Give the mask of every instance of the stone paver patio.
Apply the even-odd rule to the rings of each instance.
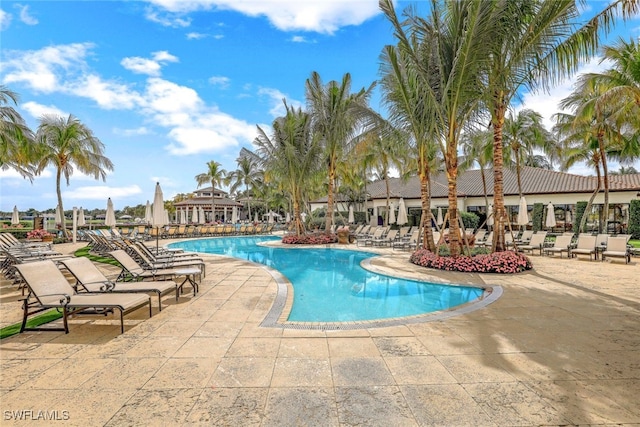
[[[386,251],[384,256],[374,259],[370,268],[408,277],[500,286],[504,293],[495,303],[455,318],[390,327],[337,331],[281,329],[260,327],[276,296],[277,285],[271,274],[261,266],[228,258],[207,256],[207,274],[195,299],[189,292],[176,302],[172,294],[163,298],[165,309],[149,318],[144,309],[125,317],[126,333],[119,334],[119,321],[109,317],[78,317],[70,321],[70,333],[28,332],[0,341],[0,391],[1,425],[39,425],[118,426],[122,425],[331,426],[515,425],[640,424],[640,264],[635,257],[630,264],[533,256],[534,271],[514,276],[450,274],[422,269],[407,263],[408,253]],[[0,287],[0,322],[3,326],[19,321],[21,314],[16,288],[5,280]],[[56,249],[72,253],[73,245],[56,245]]]

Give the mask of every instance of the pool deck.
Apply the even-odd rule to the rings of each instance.
[[[389,327],[331,331],[259,327],[277,295],[277,284],[270,272],[261,266],[230,258],[206,256],[207,273],[195,298],[188,292],[176,303],[174,295],[165,296],[162,313],[155,307],[152,319],[142,310],[125,317],[126,331],[120,335],[119,321],[109,317],[82,317],[71,319],[69,335],[57,332],[27,332],[0,341],[0,404],[2,425],[42,425],[115,426],[124,425],[329,426],[421,426],[425,425],[472,426],[611,424],[640,425],[640,257],[625,265],[623,261],[606,262],[533,256],[534,271],[516,275],[466,274],[427,270],[408,263],[408,253],[384,249],[371,265],[374,270],[420,279],[502,287],[503,294],[496,302],[475,311],[448,319]],[[0,325],[19,322],[21,312],[17,287],[0,281]],[[68,254],[82,245],[63,244],[55,248]],[[58,418],[57,422],[32,419],[47,416]],[[111,275],[117,272],[110,266],[99,265]],[[16,421],[18,414],[33,421]]]

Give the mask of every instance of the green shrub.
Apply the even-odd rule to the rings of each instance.
[[[576,211],[575,216],[573,222],[573,227],[574,233],[579,233],[583,231],[579,229],[580,225],[586,209],[588,202],[584,201],[578,201],[576,204]]]
[[[629,217],[628,232],[632,235],[632,239],[640,239],[640,200],[631,200],[629,208]]]
[[[541,203],[534,203],[533,207],[532,216],[532,229],[535,231],[539,231],[543,229],[543,219],[544,205]]]
[[[460,212],[460,215],[462,219],[464,225],[466,229],[476,230],[479,224],[479,222],[480,218],[474,213],[470,212]]]

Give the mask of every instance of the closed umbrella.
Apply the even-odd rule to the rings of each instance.
[[[291,221],[291,217],[289,212],[287,212],[286,215],[286,223],[290,223]]]
[[[274,214],[271,210],[268,214],[268,221],[266,221],[270,224],[272,224],[274,221]]]
[[[556,222],[554,208],[554,206],[550,201],[547,207],[547,212],[546,217],[545,224],[547,228],[552,228],[556,226]]]
[[[257,211],[254,216],[254,223],[258,223],[259,222],[258,213]]]
[[[190,223],[197,223],[198,221],[198,211],[196,206],[193,206],[192,208],[191,219]],[[187,211],[188,213],[188,210]],[[188,221],[188,218],[187,219]]]
[[[486,222],[488,227],[492,227],[494,223],[493,209],[493,205],[489,205],[488,208],[487,214],[487,218]]]
[[[114,227],[116,224],[115,212],[111,198],[108,198],[107,204],[107,208],[105,218],[105,225],[109,226],[110,227]]]
[[[199,211],[199,224],[205,224],[206,222],[206,220],[204,210],[202,206],[200,206]]]
[[[407,213],[404,200],[402,197],[399,202],[398,209],[397,221],[396,221],[398,225],[403,225],[407,223],[408,222]]]
[[[232,211],[232,224],[236,224],[238,221],[238,213],[237,206],[233,206]]]
[[[528,209],[526,200],[524,196],[520,197],[519,208],[517,219],[517,224],[521,226],[525,226],[527,225],[529,221],[527,211]]]
[[[56,207],[55,216],[55,220],[56,224],[63,224],[63,219],[60,211],[60,207],[58,204]]]
[[[153,202],[153,206],[151,222],[151,226],[157,228],[156,239],[156,254],[159,249],[159,228],[167,224],[168,222],[167,214],[164,208],[163,194],[159,183],[156,184]]]
[[[353,205],[350,205],[349,208],[348,219],[348,223],[352,224],[355,222],[354,215],[354,210]]]
[[[86,221],[83,209],[81,206],[78,213],[77,225],[79,226],[83,226],[86,225]]]
[[[147,200],[145,209],[144,222],[148,224],[150,224],[152,221],[152,211],[150,202]]]
[[[393,224],[396,223],[396,218],[395,211],[393,203],[391,204],[390,205],[389,217],[388,222],[389,224]]]
[[[179,223],[182,224],[186,224],[187,222],[187,214],[185,210],[184,209],[180,209],[179,212]]]
[[[19,217],[19,214],[17,206],[14,206],[12,214],[11,223],[12,225],[21,223],[20,222]]]
[[[440,226],[442,226],[444,222],[443,218],[442,211],[441,207],[438,207],[437,218],[437,224]]]

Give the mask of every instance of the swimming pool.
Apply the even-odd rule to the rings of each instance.
[[[205,253],[225,255],[263,264],[279,271],[290,281],[294,291],[293,304],[287,320],[291,322],[347,322],[402,318],[446,310],[478,300],[483,296],[484,289],[474,287],[443,285],[403,279],[382,275],[361,268],[360,262],[377,254],[358,251],[326,248],[284,248],[258,245],[262,243],[281,239],[274,236],[250,236],[187,240],[170,244],[170,247]]]

